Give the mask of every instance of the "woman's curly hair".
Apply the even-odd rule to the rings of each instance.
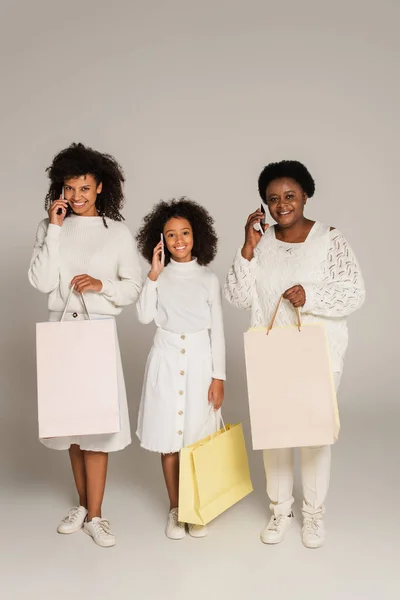
[[[288,178],[295,180],[302,188],[309,198],[313,197],[315,190],[315,182],[308,170],[301,162],[292,160],[284,160],[282,161],[268,164],[260,174],[258,182],[258,190],[263,202],[266,202],[266,190],[270,182],[277,179]]]
[[[102,192],[97,195],[96,206],[99,215],[103,217],[104,226],[108,227],[104,217],[117,221],[125,220],[120,212],[124,202],[123,185],[125,181],[123,170],[115,158],[110,155],[98,152],[80,143],[74,143],[58,153],[53,160],[51,166],[45,169],[51,182],[45,200],[45,208],[47,212],[53,201],[59,198],[66,180],[91,174],[98,185],[102,182]],[[73,213],[72,209],[68,206],[66,217]]]
[[[192,255],[196,258],[199,265],[208,265],[215,257],[217,251],[218,239],[214,229],[214,220],[205,208],[195,202],[184,197],[177,199],[173,199],[168,202],[162,201],[155,205],[151,212],[144,217],[142,226],[138,231],[136,238],[139,250],[144,258],[150,263],[152,262],[154,248],[160,241],[160,237],[163,232],[165,224],[172,218],[182,218],[187,220],[191,225],[193,232],[193,246]],[[165,246],[165,265],[169,262],[171,257],[166,245]]]

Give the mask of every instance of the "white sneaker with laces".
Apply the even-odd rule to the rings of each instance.
[[[169,511],[165,534],[169,539],[178,540],[184,538],[186,534],[185,527],[184,523],[178,522],[178,508],[175,508]]]
[[[202,525],[192,524],[188,524],[188,532],[191,537],[196,538],[203,538],[207,536],[208,532],[208,530],[206,526]]]
[[[78,506],[71,509],[61,522],[57,529],[58,533],[63,534],[71,534],[76,532],[82,529],[85,519],[88,513],[87,509],[82,506]]]
[[[116,540],[115,536],[111,530],[110,522],[97,516],[90,521],[85,523],[83,528],[84,532],[92,538],[96,544],[102,547],[110,547],[116,545]]]
[[[303,518],[302,537],[302,541],[305,547],[309,548],[314,549],[321,547],[324,543],[325,539],[325,530],[323,518],[321,514],[314,515],[308,515]]]
[[[293,512],[289,515],[272,515],[272,516],[267,526],[261,534],[261,541],[266,544],[276,544],[280,543],[283,539],[287,531],[293,522]]]

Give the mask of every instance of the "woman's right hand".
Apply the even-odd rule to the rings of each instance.
[[[65,218],[68,206],[68,202],[62,198],[61,194],[59,199],[52,202],[48,212],[50,221],[50,225],[51,224],[57,225],[61,227]],[[56,214],[60,208],[61,209],[60,214]]]
[[[250,214],[247,220],[245,228],[245,242],[242,249],[242,256],[248,260],[252,259],[254,255],[254,250],[258,244],[262,236],[261,232],[254,229],[254,225],[259,222],[265,233],[269,226],[269,224],[263,225],[262,221],[264,217],[264,213],[259,209],[254,212],[255,213]]]
[[[152,281],[156,281],[163,270],[164,269],[164,265],[161,259],[162,252],[163,248],[163,243],[161,240],[154,249],[152,262],[151,269],[148,276]]]

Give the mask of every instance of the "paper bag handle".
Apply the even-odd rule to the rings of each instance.
[[[275,323],[276,319],[277,316],[282,303],[283,297],[283,295],[281,295],[276,309],[272,318],[269,326],[266,333],[268,335]],[[300,333],[301,330],[301,315],[299,307],[295,308],[297,316],[297,326]]]
[[[203,431],[205,429],[208,423],[210,417],[213,412],[215,415],[215,431],[217,432],[220,428],[221,422],[223,427],[223,428],[226,432],[226,426],[223,419],[221,409],[218,416],[218,411],[215,411],[213,404],[211,403],[207,417],[207,421],[205,423],[203,427]]]
[[[60,321],[63,321],[69,305],[71,300],[74,289],[74,285],[72,285],[66,302],[64,310],[61,317]],[[89,314],[85,300],[83,295],[82,293],[80,294],[83,305],[89,320],[91,320],[90,314]]]

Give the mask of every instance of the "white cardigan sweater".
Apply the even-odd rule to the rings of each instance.
[[[225,283],[225,295],[228,301],[240,308],[251,309],[251,326],[265,326],[269,324],[281,295],[288,289],[297,284],[301,284],[305,290],[306,302],[302,310],[302,319],[304,323],[315,322],[323,322],[326,326],[333,371],[341,373],[348,342],[347,317],[364,303],[365,291],[361,271],[355,256],[343,235],[338,231],[316,222],[304,243],[290,244],[277,240],[274,226],[270,227],[260,241],[254,252],[254,257],[250,262],[241,256],[241,250],[238,251]],[[276,325],[287,325],[293,323],[295,318],[293,309],[289,302],[285,302],[279,313],[276,321]]]

